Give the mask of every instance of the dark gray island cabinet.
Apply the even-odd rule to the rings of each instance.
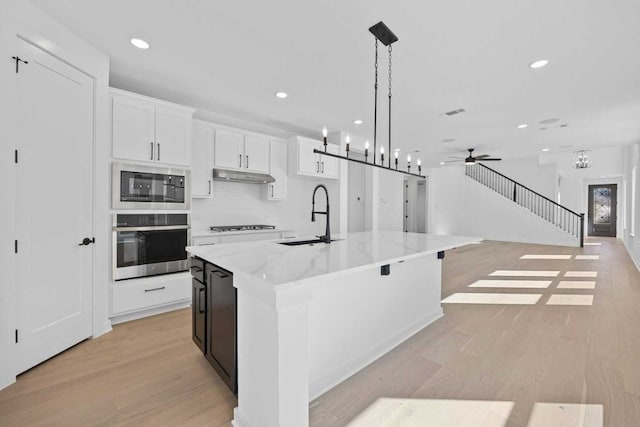
[[[192,339],[221,378],[233,392],[237,395],[237,335],[236,331],[237,317],[236,289],[233,285],[233,273],[196,257],[192,257],[190,269],[192,276]]]

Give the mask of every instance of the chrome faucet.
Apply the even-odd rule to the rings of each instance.
[[[325,243],[331,243],[330,228],[330,217],[329,196],[327,188],[324,185],[320,184],[315,187],[313,193],[312,202],[312,206],[311,221],[315,223],[315,214],[321,214],[326,215],[326,230],[324,236],[318,236],[321,241]],[[316,193],[319,188],[323,189],[326,195],[326,211],[315,211],[315,199]]]

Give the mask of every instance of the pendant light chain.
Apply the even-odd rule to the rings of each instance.
[[[378,84],[378,40],[376,37],[375,42],[375,82],[374,87],[375,91],[374,102],[374,141],[373,160],[375,165],[376,158],[377,128],[377,106]]]
[[[388,142],[389,146],[389,152],[388,159],[389,169],[391,166],[391,152],[392,154],[391,147],[392,146],[391,139],[391,110],[392,88],[392,47],[391,43],[388,47],[388,98],[389,106],[388,110],[389,116],[389,128],[388,130],[389,134],[389,138]]]

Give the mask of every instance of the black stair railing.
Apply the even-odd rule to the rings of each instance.
[[[502,174],[482,164],[466,165],[466,175],[516,203],[549,222],[578,239],[581,248],[584,246],[584,214],[579,214],[561,205]]]

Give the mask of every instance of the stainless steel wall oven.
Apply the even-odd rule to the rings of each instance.
[[[113,214],[113,280],[119,280],[184,271],[188,271],[188,257],[185,249],[191,239],[190,214],[182,213],[160,214],[156,213],[150,214]]]
[[[112,170],[112,209],[150,209],[157,210],[162,209],[189,210],[191,206],[190,171],[185,169],[113,163]]]

